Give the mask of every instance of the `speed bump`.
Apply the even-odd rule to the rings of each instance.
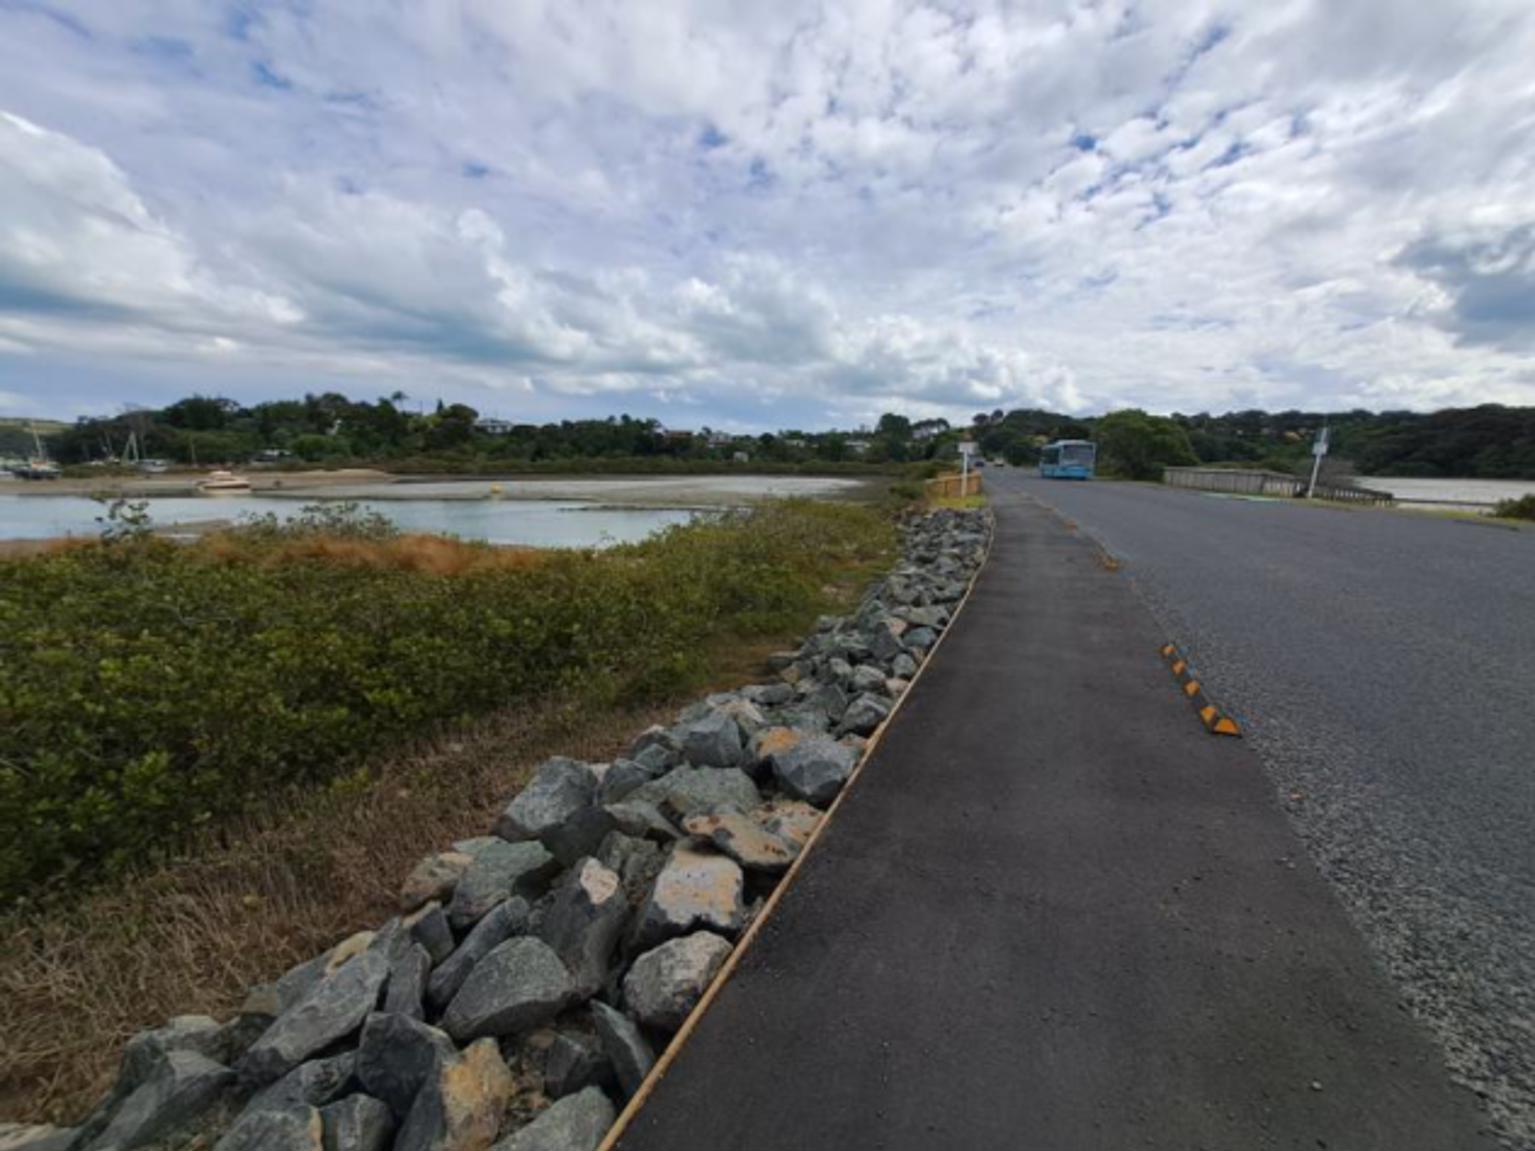
[[[1208,698],[1200,681],[1194,677],[1186,658],[1173,643],[1167,643],[1161,648],[1161,653],[1186,697],[1192,702],[1203,724],[1211,734],[1241,737],[1241,729],[1234,719],[1223,713]]]

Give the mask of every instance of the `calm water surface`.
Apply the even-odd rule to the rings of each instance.
[[[493,543],[541,547],[597,547],[637,541],[669,525],[686,522],[696,513],[675,509],[608,509],[577,502],[521,500],[356,500],[361,508],[383,514],[404,531],[440,533]],[[102,506],[89,498],[64,496],[22,496],[0,492],[0,539],[37,539],[99,534],[102,527],[96,518],[105,515]],[[158,527],[237,519],[240,515],[273,513],[283,520],[299,513],[310,500],[256,496],[156,498],[146,500],[151,521]]]

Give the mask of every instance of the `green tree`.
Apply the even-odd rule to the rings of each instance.
[[[1113,474],[1132,479],[1159,479],[1164,467],[1198,464],[1197,459],[1184,429],[1170,418],[1153,416],[1139,409],[1126,409],[1110,413],[1097,421],[1096,438],[1105,468]]]

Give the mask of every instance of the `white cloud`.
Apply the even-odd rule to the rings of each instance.
[[[1412,8],[1370,0],[1341,12],[1304,0],[1253,8],[1221,2],[946,4],[893,0],[625,4],[615,0],[442,0],[392,11],[350,2],[232,15],[186,3],[30,6],[0,13],[0,386],[29,395],[21,365],[207,365],[209,388],[226,378],[274,394],[299,390],[313,373],[383,391],[375,376],[422,379],[473,402],[480,388],[531,405],[582,396],[759,425],[869,419],[884,406],[950,416],[1018,402],[1088,411],[1120,402],[1174,408],[1535,402],[1529,234],[1535,226],[1535,97],[1525,73],[1535,50],[1535,15],[1514,0]]]

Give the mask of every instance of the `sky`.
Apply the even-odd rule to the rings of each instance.
[[[469,403],[485,414],[530,421],[630,413],[675,425],[751,430],[869,424],[883,411],[967,421],[977,411],[1028,406],[1085,414],[1126,406],[1186,412],[1263,408],[1414,409],[1535,401],[1535,14],[1529,0],[919,3],[902,0],[289,0],[0,0],[0,415],[72,417],[204,393],[250,402],[323,390]]]

